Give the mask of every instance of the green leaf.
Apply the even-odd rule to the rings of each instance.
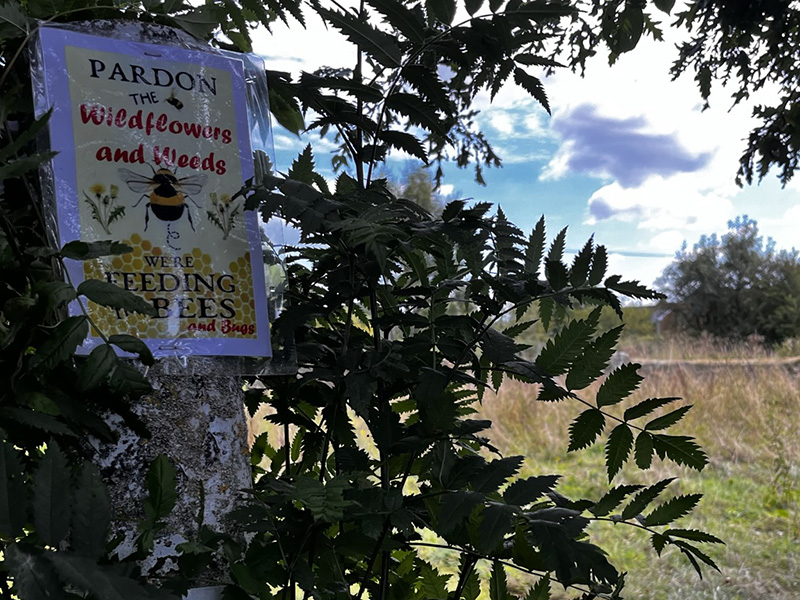
[[[430,14],[443,23],[447,25],[451,25],[455,16],[457,8],[456,0],[426,0],[426,6]]]
[[[77,294],[73,286],[68,283],[60,281],[51,281],[39,285],[35,288],[38,295],[44,299],[48,312],[52,311],[64,304],[77,298]]]
[[[407,117],[410,123],[415,124],[427,129],[433,133],[443,136],[447,136],[447,131],[444,125],[437,117],[436,107],[417,96],[407,93],[399,92],[391,95],[386,99],[385,106],[390,109],[398,112]]]
[[[83,465],[77,478],[76,485],[73,493],[72,530],[71,542],[74,549],[79,555],[94,559],[98,559],[104,554],[111,521],[111,504],[107,489],[101,477],[97,466],[87,461]]]
[[[24,475],[17,451],[9,443],[3,442],[0,451],[0,533],[5,537],[12,538],[20,535],[27,520],[27,515],[29,504],[28,491],[29,489],[24,480]]]
[[[550,600],[551,596],[550,585],[550,574],[546,573],[543,577],[541,577],[529,591],[524,600]]]
[[[146,343],[139,338],[132,335],[122,334],[110,335],[108,339],[110,343],[116,346],[125,352],[139,355],[139,359],[145,366],[151,366],[155,364],[153,355]]]
[[[621,485],[610,489],[589,511],[597,517],[601,517],[607,515],[620,505],[625,498],[632,493],[642,489],[643,485]]]
[[[381,131],[378,138],[386,142],[392,147],[400,150],[418,158],[427,164],[428,160],[427,152],[419,140],[414,136],[405,132],[393,130]]]
[[[668,458],[677,464],[687,466],[698,471],[703,469],[708,462],[708,457],[692,437],[684,436],[675,436],[663,434],[652,434],[653,444],[654,449],[661,459]]]
[[[461,491],[445,493],[442,499],[439,514],[438,526],[436,530],[441,535],[445,536],[454,531],[468,518],[476,506],[483,501],[484,495],[477,492]]]
[[[547,261],[559,262],[563,259],[563,255],[565,250],[567,227],[564,227],[556,236],[551,244],[550,248],[547,255]]]
[[[63,552],[55,552],[46,554],[48,559],[63,580],[79,589],[89,592],[93,597],[105,600],[152,600],[174,598],[171,594],[164,590],[143,585],[136,580],[124,574],[124,565],[98,565],[92,559]]]
[[[121,394],[128,394],[137,397],[141,396],[150,392],[152,388],[149,382],[136,368],[119,360],[110,377],[109,386],[113,392]]]
[[[489,584],[489,596],[490,600],[508,600],[509,594],[507,584],[507,578],[504,567],[500,561],[493,561],[491,576]]]
[[[0,181],[18,177],[28,172],[36,169],[56,155],[56,152],[46,152],[12,160],[0,165]]]
[[[588,278],[588,284],[592,286],[598,285],[602,280],[605,275],[607,268],[607,254],[605,246],[601,245],[596,247],[593,257],[591,269]]]
[[[534,275],[534,277],[538,277],[540,265],[544,250],[546,240],[545,219],[543,215],[538,221],[531,233],[526,247],[525,264],[525,271]]]
[[[702,573],[699,566],[693,558],[697,558],[706,564],[719,572],[721,570],[712,559],[697,548],[683,541],[676,540],[672,542],[680,548],[681,552],[690,559],[694,567],[702,580]]]
[[[31,360],[31,367],[49,370],[61,362],[72,356],[76,349],[85,339],[89,332],[88,319],[84,316],[72,316],[65,319],[56,326],[51,335],[41,346]]]
[[[614,476],[618,473],[629,456],[633,443],[633,434],[629,427],[625,424],[620,424],[610,433],[606,446],[605,457],[609,481],[613,480]]]
[[[627,296],[642,299],[664,299],[665,297],[662,293],[655,292],[635,281],[620,281],[621,277],[617,274],[606,279],[604,284],[607,288]]]
[[[69,530],[70,518],[70,469],[65,455],[61,450],[57,443],[51,440],[45,453],[39,464],[34,476],[34,522],[37,533],[44,543],[55,548],[65,538]]]
[[[141,297],[114,284],[96,279],[90,279],[81,283],[77,289],[78,294],[86,296],[90,300],[100,305],[142,314],[153,317],[157,316],[157,311],[153,305]]]
[[[40,555],[26,552],[16,544],[10,544],[4,551],[4,564],[14,579],[15,595],[22,600],[65,600],[66,596],[63,585],[60,581],[51,564]]]
[[[78,374],[77,386],[80,391],[86,391],[94,389],[105,382],[118,362],[118,358],[113,348],[108,344],[101,344],[93,349],[85,363],[80,368]]]
[[[650,503],[654,501],[667,487],[676,478],[666,478],[646,488],[639,492],[623,510],[620,516],[621,520],[627,520],[636,517],[644,511]]]
[[[392,68],[401,66],[402,54],[394,39],[388,34],[372,27],[367,20],[359,18],[348,12],[341,12],[325,9],[320,7],[315,10],[325,19],[344,34],[351,43],[383,65]]]
[[[469,15],[472,16],[483,6],[484,0],[465,0],[465,7]]]
[[[637,437],[635,447],[635,461],[638,467],[643,470],[649,469],[652,463],[652,458],[654,450],[652,436],[646,432],[641,432]]]
[[[703,543],[725,544],[725,542],[719,538],[711,534],[699,530],[689,529],[670,529],[663,532],[664,535],[670,537],[677,537]]]
[[[614,370],[606,379],[600,387],[596,398],[598,407],[613,405],[619,403],[637,389],[643,378],[637,371],[642,367],[637,363],[627,363]]]
[[[579,252],[574,257],[570,270],[570,283],[572,287],[579,287],[586,283],[593,254],[593,240],[590,238]]]
[[[614,354],[616,346],[624,326],[619,326],[601,335],[586,347],[581,358],[577,359],[570,368],[565,382],[568,389],[577,390],[587,387],[602,375]]]
[[[296,100],[292,96],[287,93],[283,93],[286,86],[280,86],[279,88],[269,87],[269,102],[270,112],[281,126],[298,136],[305,130],[305,124],[303,115]]]
[[[666,429],[670,427],[681,420],[686,413],[692,408],[692,405],[688,405],[679,408],[649,422],[645,426],[645,430],[650,431],[656,431]]]
[[[666,398],[653,398],[647,399],[631,407],[626,410],[623,417],[626,422],[649,414],[661,407],[668,404],[681,399],[678,397],[668,397]]]
[[[555,487],[559,479],[559,475],[543,475],[519,479],[508,486],[503,495],[504,499],[509,505],[524,506],[533,503]]]
[[[559,334],[548,340],[535,362],[551,376],[559,375],[567,371],[575,360],[581,355],[595,332],[599,321],[600,311],[599,307],[592,311],[586,319],[573,320]]]
[[[512,456],[494,460],[485,465],[482,469],[471,478],[470,484],[473,489],[479,492],[486,494],[497,491],[504,483],[518,472],[522,465],[523,456]]]
[[[648,527],[666,525],[690,513],[699,502],[703,494],[690,494],[678,496],[667,501],[655,509],[645,517],[643,524]]]
[[[145,513],[150,522],[155,523],[168,516],[174,507],[177,499],[176,488],[176,476],[175,469],[171,461],[165,455],[161,454],[151,462],[147,475],[146,481],[148,496],[144,504]]]
[[[605,418],[602,412],[597,409],[589,409],[580,414],[573,421],[569,427],[569,434],[570,440],[568,452],[579,450],[587,447],[593,444],[597,438],[602,432],[605,426]]]
[[[80,241],[75,241],[67,243],[62,249],[60,253],[62,257],[78,260],[88,260],[111,255],[117,255],[129,253],[134,249],[130,246],[119,242],[107,241],[101,241],[89,243]]]
[[[396,0],[367,0],[366,3],[375,9],[384,19],[390,26],[399,31],[411,41],[416,42],[423,42],[425,39],[425,23],[420,13],[414,10],[409,9],[404,3]]]
[[[541,104],[548,114],[552,114],[547,96],[543,86],[540,80],[524,71],[521,67],[514,68],[514,78],[515,82],[528,92],[531,96]]]
[[[482,512],[477,543],[478,548],[487,554],[493,552],[503,540],[506,534],[510,532],[512,528],[512,520],[514,513],[513,507],[507,505],[495,504],[489,504]]]

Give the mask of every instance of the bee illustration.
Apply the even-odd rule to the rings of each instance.
[[[168,169],[155,169],[151,166],[153,176],[142,175],[123,168],[118,170],[119,175],[130,189],[143,195],[134,206],[135,209],[145,199],[149,199],[146,205],[145,224],[146,231],[149,221],[149,211],[151,210],[156,218],[169,223],[178,220],[186,212],[191,227],[194,232],[194,226],[191,213],[185,201],[190,200],[196,206],[200,206],[190,197],[199,193],[209,178],[204,174],[197,174],[178,178],[175,172]]]
[[[173,89],[170,94],[166,99],[166,102],[174,107],[178,110],[182,109],[184,105],[183,102],[176,97]]]

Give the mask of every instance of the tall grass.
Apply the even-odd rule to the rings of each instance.
[[[681,477],[676,489],[681,493],[703,492],[705,496],[690,526],[705,529],[727,540],[727,546],[710,550],[722,573],[709,573],[702,582],[678,556],[656,557],[647,540],[622,526],[603,527],[593,531],[621,568],[631,571],[629,597],[658,600],[797,600],[800,596],[800,435],[800,381],[788,367],[734,363],[731,359],[770,357],[766,351],[740,346],[726,350],[707,341],[693,346],[684,342],[647,353],[681,359],[718,358],[721,364],[677,363],[671,366],[644,367],[641,372],[647,377],[630,402],[656,396],[680,396],[695,407],[677,428],[696,437],[709,455],[710,463],[701,474],[657,462],[648,472],[624,471],[620,482],[650,482],[676,474]],[[567,401],[556,404],[536,403],[534,389],[513,381],[506,381],[497,395],[485,397],[479,413],[493,421],[492,440],[504,453],[526,455],[525,475],[554,472],[565,474],[561,489],[568,495],[598,499],[606,485],[601,444],[580,452],[566,454],[569,422],[583,409],[579,403]],[[639,348],[627,348],[633,359],[644,358]]]

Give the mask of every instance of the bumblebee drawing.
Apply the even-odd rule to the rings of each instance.
[[[153,170],[152,176],[143,175],[123,168],[119,169],[118,173],[129,189],[142,195],[133,208],[137,207],[144,199],[148,200],[145,213],[145,232],[148,226],[150,210],[157,219],[170,223],[179,220],[186,213],[192,230],[195,231],[187,200],[200,207],[190,196],[199,194],[209,178],[204,174],[197,174],[178,178],[175,172],[168,169],[155,169],[151,166]]]

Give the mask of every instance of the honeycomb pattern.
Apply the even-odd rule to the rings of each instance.
[[[133,334],[143,338],[253,339],[257,337],[255,304],[249,251],[231,262],[227,271],[214,270],[212,257],[196,247],[178,256],[165,254],[162,249],[135,233],[123,241],[134,249],[131,253],[83,262],[85,279],[93,278],[112,282],[123,288],[127,280],[130,289],[158,308],[161,318],[153,318],[137,314],[129,314],[89,302],[89,316],[106,335],[122,333]],[[148,265],[148,261],[153,262],[153,257],[165,261],[154,267]]]

